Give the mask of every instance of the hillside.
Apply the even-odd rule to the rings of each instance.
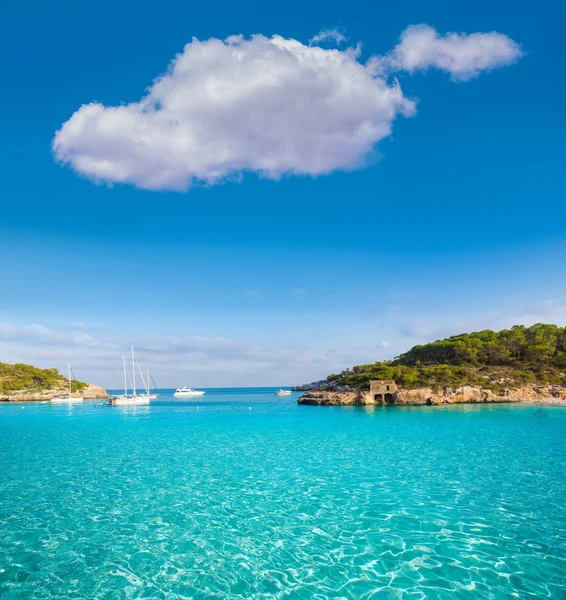
[[[537,324],[530,327],[516,326],[499,332],[488,330],[454,336],[423,345],[417,345],[391,361],[355,366],[340,373],[329,375],[326,380],[296,387],[302,389],[341,390],[349,389],[368,390],[370,379],[394,379],[402,389],[407,390],[426,387],[437,389],[446,386],[479,386],[497,393],[500,388],[511,388],[529,384],[554,385],[566,385],[566,328],[548,324]]]
[[[55,394],[68,391],[68,380],[56,369],[42,369],[29,365],[19,363],[13,365],[0,362],[0,400],[36,400],[45,399]],[[86,398],[103,398],[108,396],[105,390],[97,386],[72,379],[72,393],[80,392]]]

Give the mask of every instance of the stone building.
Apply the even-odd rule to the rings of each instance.
[[[397,386],[394,380],[370,380],[370,397],[375,403],[382,404],[394,403],[396,399]]]

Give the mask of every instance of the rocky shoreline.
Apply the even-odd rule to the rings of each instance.
[[[34,392],[26,390],[20,390],[7,393],[5,392],[0,395],[0,402],[26,402],[51,400],[52,397],[58,394],[64,394],[68,392],[67,387],[59,387],[57,388],[52,388],[38,392]],[[86,400],[103,399],[111,396],[101,387],[90,384],[83,389],[80,395]]]
[[[369,391],[351,389],[335,390],[309,389],[298,400],[298,404],[322,406],[373,405],[423,406],[430,405],[480,403],[530,403],[561,404],[566,405],[566,387],[554,385],[538,385],[532,384],[509,388],[502,388],[495,393],[492,389],[477,386],[445,387],[438,389],[426,387],[414,389],[401,389],[392,395],[393,399],[388,402],[374,400],[371,396]]]

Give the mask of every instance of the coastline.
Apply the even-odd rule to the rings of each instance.
[[[566,387],[554,385],[525,385],[517,387],[502,389],[495,393],[490,389],[477,386],[466,386],[454,387],[446,386],[440,389],[429,388],[401,389],[392,395],[392,400],[386,402],[372,398],[369,391],[359,390],[308,390],[297,401],[300,405],[323,406],[350,406],[354,405],[367,406],[426,406],[452,404],[473,404],[488,403],[511,404],[529,404],[566,405]]]
[[[21,402],[33,402],[50,401],[54,395],[68,392],[65,387],[60,387],[56,388],[51,388],[38,392],[34,392],[22,390],[5,393],[0,394],[0,403]],[[109,398],[110,394],[102,387],[91,384],[89,384],[80,393],[84,400],[92,400]]]

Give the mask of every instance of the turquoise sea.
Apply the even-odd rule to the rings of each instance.
[[[233,598],[427,598],[566,598],[566,408],[553,406],[347,407],[298,407],[295,395],[278,398],[272,389],[211,390],[196,400],[174,400],[170,390],[148,407],[109,407],[96,400],[72,407],[46,404],[0,405],[0,598],[8,599]]]

